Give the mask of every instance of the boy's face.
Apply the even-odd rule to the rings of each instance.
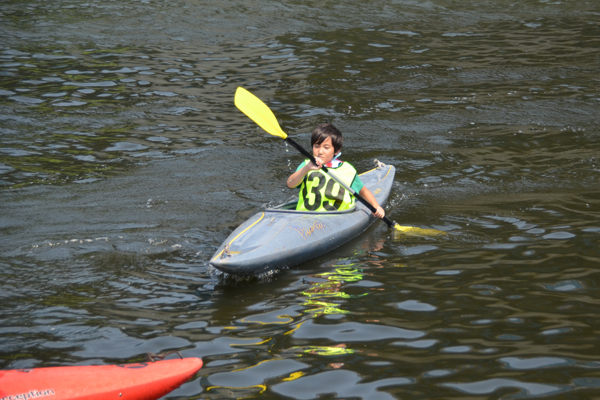
[[[335,155],[335,151],[330,137],[328,137],[319,144],[315,143],[313,146],[313,156],[316,158],[320,158],[323,164],[326,164],[332,160]]]

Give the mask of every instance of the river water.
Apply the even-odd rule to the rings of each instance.
[[[138,362],[149,352],[177,350],[187,357],[201,357],[206,364],[196,377],[166,397],[170,399],[273,398],[433,399],[593,398],[600,387],[600,250],[600,6],[596,1],[574,0],[418,1],[198,0],[42,1],[4,0],[0,12],[0,369]],[[402,224],[446,231],[444,236],[396,236],[381,222],[350,243],[326,255],[263,280],[238,281],[219,275],[206,262],[234,228],[266,205],[283,202],[296,194],[284,182],[302,158],[280,140],[268,135],[234,107],[233,94],[239,85],[252,91],[273,109],[285,131],[306,147],[311,128],[328,119],[345,132],[344,157],[362,171],[372,168],[374,158],[398,168],[386,215]]]

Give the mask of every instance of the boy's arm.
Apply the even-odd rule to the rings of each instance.
[[[360,190],[359,195],[360,195],[366,200],[377,210],[372,214],[378,218],[383,218],[385,215],[385,211],[378,203],[371,191],[365,187],[364,187]]]
[[[288,178],[287,183],[288,188],[294,188],[298,186],[302,181],[304,177],[308,171],[304,171],[306,167],[305,165],[304,167],[294,173]]]

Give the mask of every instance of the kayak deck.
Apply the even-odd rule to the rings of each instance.
[[[212,266],[222,271],[235,276],[255,276],[273,270],[291,267],[317,257],[342,245],[366,230],[376,219],[364,205],[357,202],[356,206],[350,210],[330,212],[295,211],[296,202],[290,202],[259,212],[237,228],[216,251],[210,262]],[[390,165],[380,167],[360,175],[364,184],[373,194],[381,206],[385,206],[394,180],[395,168]]]

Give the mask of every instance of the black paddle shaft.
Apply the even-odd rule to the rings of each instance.
[[[314,158],[314,156],[307,151],[292,139],[288,137],[284,140],[295,148],[302,154],[309,159],[312,163],[316,165],[316,161]],[[337,182],[351,191],[352,195],[364,205],[373,213],[377,212],[376,211],[375,207],[371,204],[359,194],[350,188],[340,182]],[[393,227],[397,224],[385,216],[381,219],[390,227]],[[323,165],[321,168],[324,172],[328,173],[328,168]]]

